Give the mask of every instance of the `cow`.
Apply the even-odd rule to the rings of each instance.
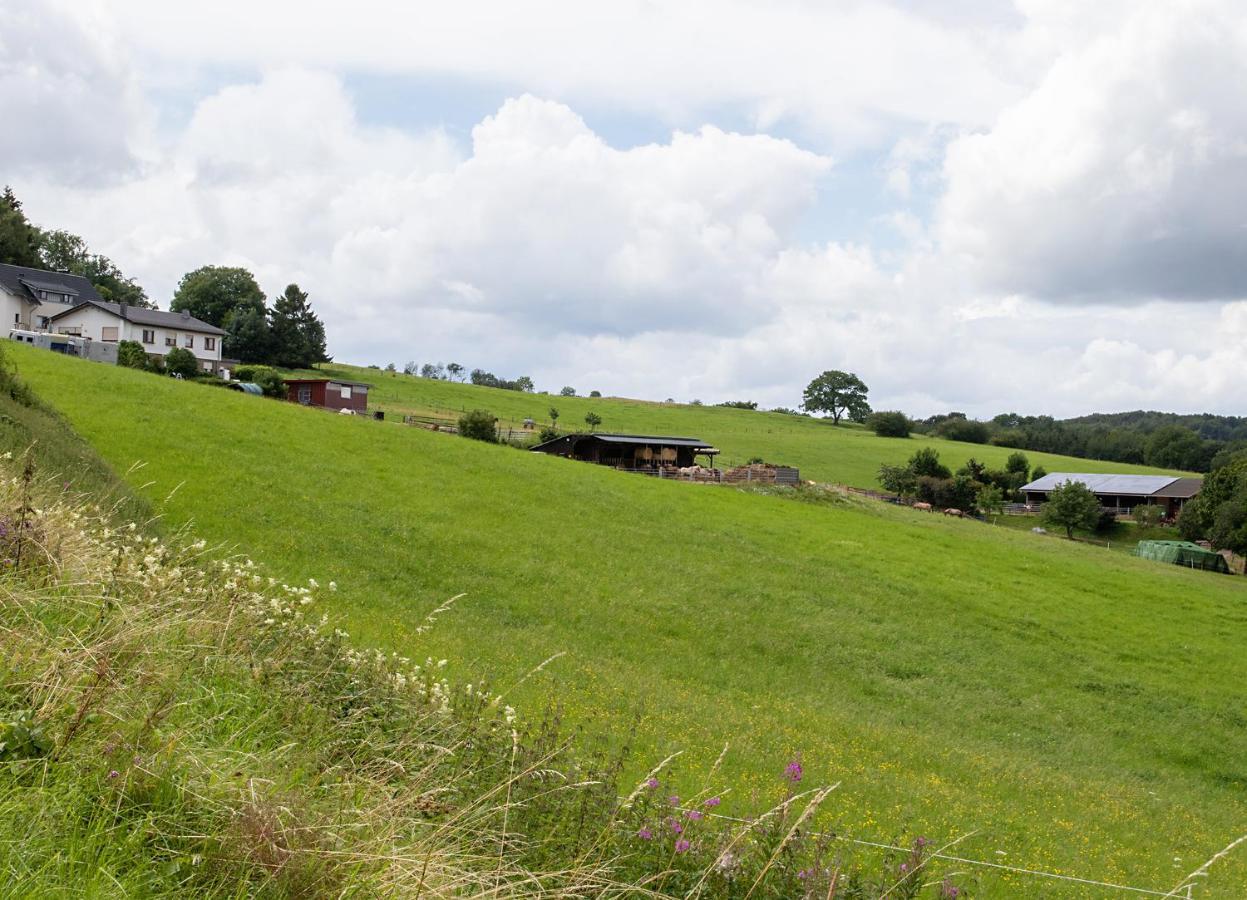
[[[942,511],[945,516],[959,517],[963,517],[964,513],[960,509],[952,508],[947,508]]]
[[[933,508],[930,503],[922,502],[915,502],[912,509],[925,511],[929,512],[933,512]]]

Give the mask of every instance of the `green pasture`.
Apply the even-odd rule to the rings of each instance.
[[[253,557],[279,578],[336,581],[332,612],[357,639],[413,656],[446,658],[459,681],[482,676],[504,691],[554,654],[565,653],[507,695],[530,717],[552,702],[592,737],[633,741],[637,772],[679,750],[677,773],[686,783],[744,795],[769,790],[786,763],[799,756],[809,783],[839,782],[826,823],[842,834],[876,841],[923,834],[967,857],[1165,891],[1247,828],[1246,592],[1241,579],[1160,566],[1099,548],[862,501],[801,502],[723,487],[664,482],[385,422],[365,420],[15,347],[9,351],[23,377],[170,520]],[[516,417],[555,403],[568,421],[582,409],[600,409],[607,429],[689,433],[720,443],[728,454],[767,456],[821,480],[868,483],[879,461],[901,459],[919,445],[768,413],[528,396],[373,373],[375,403],[388,409],[464,402]],[[1115,896],[1112,892],[1002,873],[984,877],[983,896]],[[1238,852],[1213,866],[1203,896],[1240,897],[1247,889],[1247,853]],[[997,465],[1008,451],[938,442],[953,466],[972,454]],[[416,634],[427,611],[456,594],[465,594],[429,634]],[[1031,454],[1050,470],[1088,466]],[[727,744],[722,768],[705,774]]]

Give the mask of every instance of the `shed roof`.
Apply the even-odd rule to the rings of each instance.
[[[283,383],[288,385],[295,384],[338,384],[356,387],[372,388],[372,384],[337,378],[293,378],[289,379],[283,379]]]
[[[1159,498],[1189,499],[1197,495],[1202,488],[1203,478],[1187,477],[1177,479],[1154,493],[1152,496]]]
[[[49,322],[71,315],[86,306],[94,306],[122,319],[139,324],[214,335],[226,335],[224,330],[191,316],[187,313],[156,310],[98,300],[87,299],[67,310],[50,317]]]
[[[536,445],[530,449],[539,450],[564,441],[596,440],[606,443],[639,445],[687,447],[702,450],[718,452],[715,448],[698,438],[666,436],[623,434],[591,432],[593,433],[570,433]]]
[[[23,296],[35,303],[41,302],[34,291],[41,289],[67,294],[82,300],[99,300],[100,298],[92,283],[85,277],[66,273],[8,264],[0,264],[0,285],[13,294]]]
[[[1048,492],[1070,481],[1081,483],[1094,493],[1103,494],[1142,496],[1152,496],[1179,479],[1173,476],[1138,475],[1126,474],[1063,473],[1062,472],[1048,474],[1022,487],[1021,491],[1040,492]]]

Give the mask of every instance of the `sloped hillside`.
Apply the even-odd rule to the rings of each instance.
[[[723,488],[660,482],[391,424],[365,421],[15,347],[19,370],[119,472],[143,462],[129,477],[176,524],[191,521],[208,540],[250,547],[283,579],[337,581],[332,603],[359,637],[404,652],[430,603],[466,593],[431,642],[462,680],[486,671],[506,687],[555,653],[566,653],[512,693],[520,709],[539,710],[549,695],[592,733],[636,735],[638,768],[680,748],[685,776],[694,781],[729,743],[721,775],[743,786],[768,784],[777,761],[798,755],[811,778],[841,783],[834,820],[842,833],[882,840],[907,830],[949,840],[974,832],[957,847],[965,856],[1168,890],[1195,859],[1203,860],[1241,832],[1247,732],[1242,704],[1244,592],[1239,580],[1168,568],[1026,533],[824,497],[800,503]],[[1218,864],[1215,896],[1239,896],[1247,866],[1233,857]]]

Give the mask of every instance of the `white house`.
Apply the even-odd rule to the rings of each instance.
[[[84,302],[101,300],[91,282],[83,276],[0,263],[0,320],[6,332],[11,329],[35,331],[47,330],[49,320],[54,316]]]
[[[226,333],[221,329],[190,316],[188,312],[173,312],[149,309],[91,299],[50,317],[49,329],[64,334],[79,335],[103,342],[133,341],[139,343],[151,357],[162,357],[176,346],[194,353],[203,372],[228,375],[228,370],[222,366],[222,340]]]

